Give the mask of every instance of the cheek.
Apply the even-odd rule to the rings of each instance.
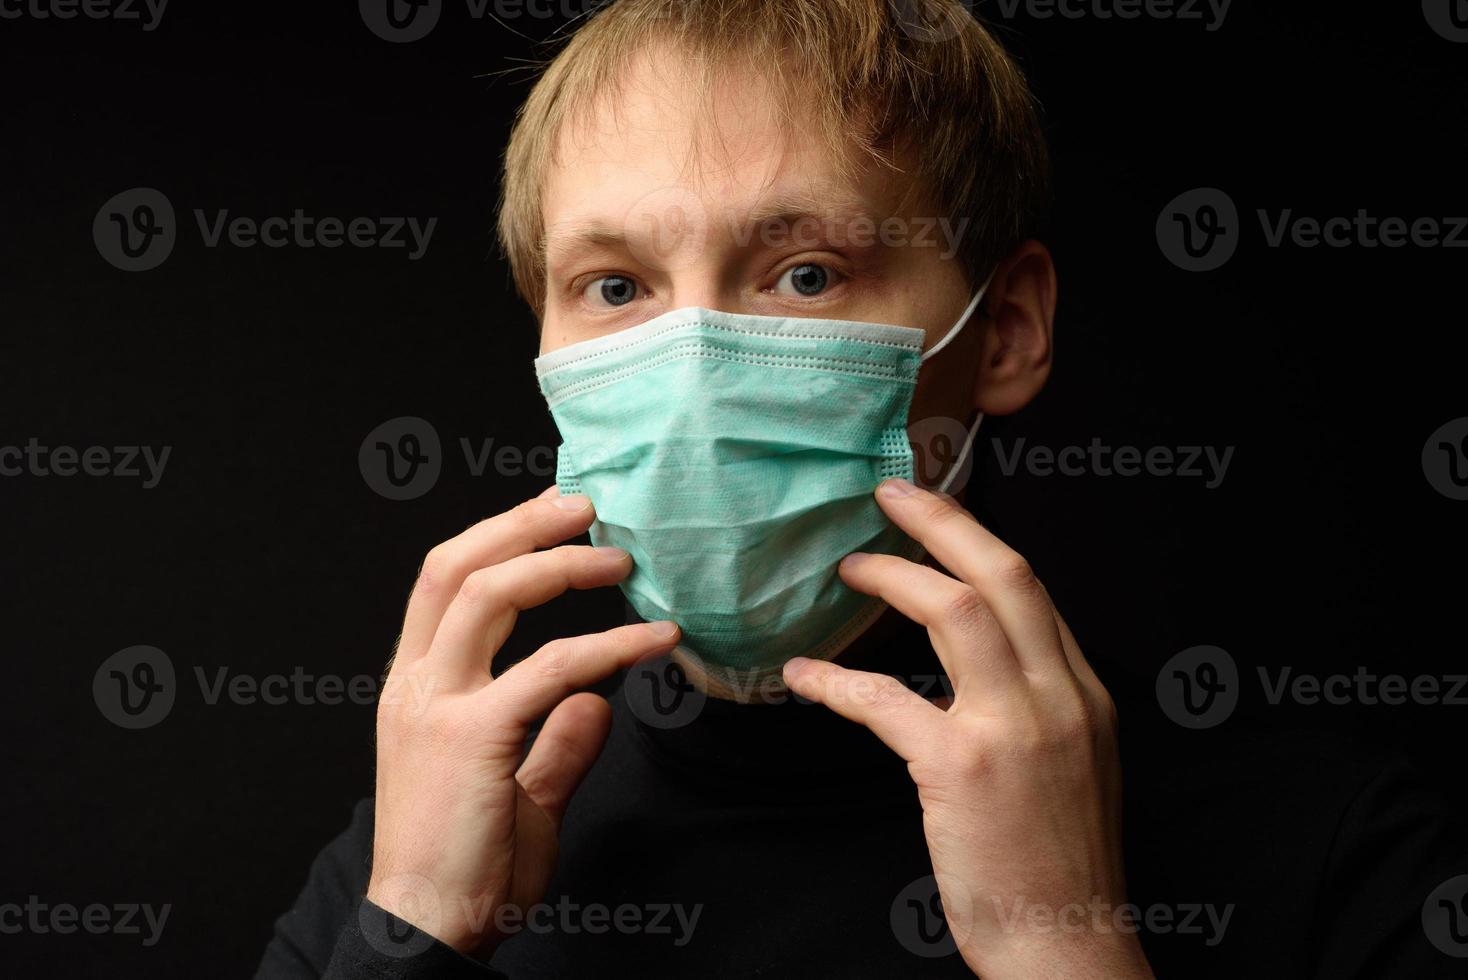
[[[972,374],[965,366],[971,362],[967,347],[958,347],[959,337],[937,357],[925,364],[919,376],[909,416],[910,430],[915,423],[930,419],[944,419],[960,427],[966,427],[969,415],[973,412]]]
[[[578,340],[565,325],[565,318],[559,315],[548,307],[541,322],[539,354],[543,355],[570,345]]]
[[[911,246],[898,251],[900,272],[893,281],[903,284],[900,293],[909,318],[903,325],[919,327],[925,331],[927,339],[925,347],[930,347],[941,340],[959,318],[972,296],[966,276],[955,261],[943,259],[936,248]],[[940,354],[930,366],[936,367],[943,358]],[[962,334],[949,345],[958,343]]]

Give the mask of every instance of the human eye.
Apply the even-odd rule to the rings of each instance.
[[[803,262],[789,268],[780,275],[772,291],[780,295],[809,298],[819,296],[828,291],[842,280],[841,274],[828,266],[811,262]]]
[[[597,277],[586,283],[582,290],[582,298],[590,308],[604,310],[625,306],[640,296],[640,287],[636,280],[626,275],[612,274]]]

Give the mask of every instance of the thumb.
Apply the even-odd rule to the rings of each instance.
[[[599,754],[605,742],[611,722],[611,708],[603,698],[593,693],[582,692],[565,699],[551,711],[518,771],[516,779],[529,797],[558,825],[567,804]]]

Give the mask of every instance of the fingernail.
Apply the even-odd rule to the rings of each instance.
[[[582,511],[589,507],[591,503],[588,497],[582,495],[559,496],[552,499],[553,505],[560,509],[570,511]]]
[[[676,623],[669,621],[655,621],[647,624],[653,633],[660,636],[669,637],[675,634],[678,629]]]
[[[854,552],[846,556],[841,560],[840,565],[846,568],[855,568],[871,557],[868,553]]]
[[[914,484],[905,479],[899,478],[893,478],[885,481],[880,485],[877,492],[882,495],[891,498],[899,498],[908,496],[914,493],[917,489]]]
[[[620,561],[629,557],[629,553],[622,548],[606,546],[599,546],[594,549],[598,554],[607,559],[616,561]]]

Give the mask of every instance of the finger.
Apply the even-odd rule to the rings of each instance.
[[[611,585],[623,580],[633,567],[629,554],[622,549],[581,546],[564,546],[523,555],[471,572],[444,614],[424,663],[441,672],[448,684],[458,686],[488,683],[490,661],[508,636],[520,611],[537,606],[572,588],[581,589]]]
[[[576,691],[595,683],[645,658],[668,651],[677,643],[680,633],[674,623],[661,621],[620,627],[595,634],[554,640],[511,667],[485,687],[478,696],[488,701],[486,709],[497,722],[525,729]]]
[[[1005,696],[1025,679],[1002,628],[981,596],[972,587],[932,568],[891,555],[854,553],[841,560],[839,570],[842,580],[857,592],[880,597],[899,612],[928,629],[933,646],[957,693],[982,699],[988,695]]]
[[[833,663],[797,657],[785,664],[783,675],[786,685],[799,696],[825,705],[843,717],[867,727],[885,744],[906,761],[913,762],[938,743],[945,713],[891,676],[843,668]]]
[[[1075,637],[1058,608],[1052,601],[1056,624],[1061,636],[1063,648],[1072,671],[1094,704],[1110,703],[1110,695],[1083,653]]]
[[[583,496],[551,497],[541,496],[479,523],[432,549],[426,557],[410,597],[395,660],[410,661],[424,656],[445,611],[468,575],[474,570],[553,545],[585,532],[596,517],[589,499]]]
[[[986,529],[949,498],[927,492],[904,480],[890,479],[880,485],[875,496],[885,513],[956,577],[974,588],[991,608],[1022,668],[1028,673],[1044,673],[1067,669],[1052,605],[1025,560]]]
[[[558,826],[567,804],[601,751],[611,725],[611,708],[604,699],[589,691],[570,696],[553,709],[536,737],[516,776],[517,780],[534,802],[549,815],[554,824]]]

